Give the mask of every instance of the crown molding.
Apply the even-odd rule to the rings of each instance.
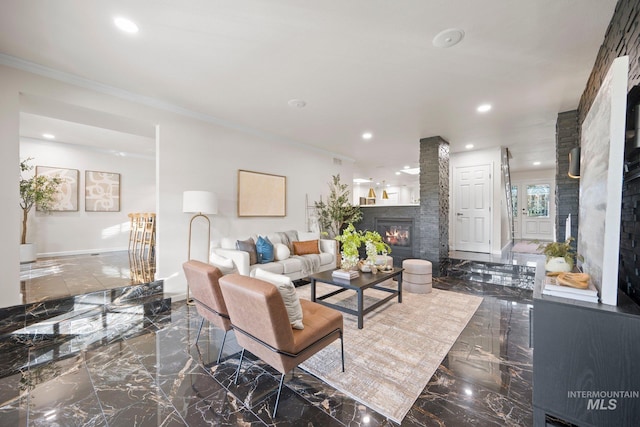
[[[325,155],[354,163],[356,159],[295,140],[284,138],[249,127],[221,119],[217,117],[195,111],[158,99],[131,92],[48,67],[6,54],[0,53],[0,64],[13,68],[18,69],[80,87],[91,90],[153,108],[166,111],[212,124],[235,130],[258,138],[299,147]]]

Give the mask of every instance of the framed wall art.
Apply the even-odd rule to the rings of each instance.
[[[277,175],[242,170],[238,170],[238,217],[282,217],[286,216],[286,177]]]
[[[93,171],[86,170],[85,173],[85,211],[90,212],[120,212],[120,173]]]
[[[62,180],[56,199],[52,205],[51,211],[78,211],[79,172],[79,170],[75,169],[41,166],[36,166],[36,175],[41,175],[51,177],[58,177]],[[37,205],[35,209],[40,210]]]

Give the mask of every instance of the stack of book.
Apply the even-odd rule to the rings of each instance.
[[[335,270],[332,272],[332,276],[337,279],[350,280],[354,279],[358,277],[359,277],[359,272],[356,270],[351,270],[347,271],[343,270]]]
[[[589,283],[589,287],[585,289],[581,289],[568,286],[558,285],[554,277],[546,277],[545,284],[542,293],[545,295],[560,297],[589,302],[599,303],[598,292],[593,283]]]

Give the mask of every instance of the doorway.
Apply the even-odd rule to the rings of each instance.
[[[454,204],[453,208],[455,241],[455,250],[486,253],[491,253],[491,228],[492,218],[491,214],[492,188],[491,164],[472,166],[456,167],[454,173]]]
[[[553,241],[555,235],[554,228],[555,206],[553,202],[555,198],[554,184],[550,180],[538,179],[530,179],[521,181],[512,181],[512,198],[514,225],[514,236],[516,240],[524,240]]]

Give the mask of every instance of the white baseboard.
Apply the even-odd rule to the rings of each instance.
[[[38,257],[56,257],[63,256],[86,255],[104,253],[120,251],[127,251],[129,247],[124,247],[122,248],[107,248],[93,249],[70,251],[50,252],[42,253],[38,253]]]

